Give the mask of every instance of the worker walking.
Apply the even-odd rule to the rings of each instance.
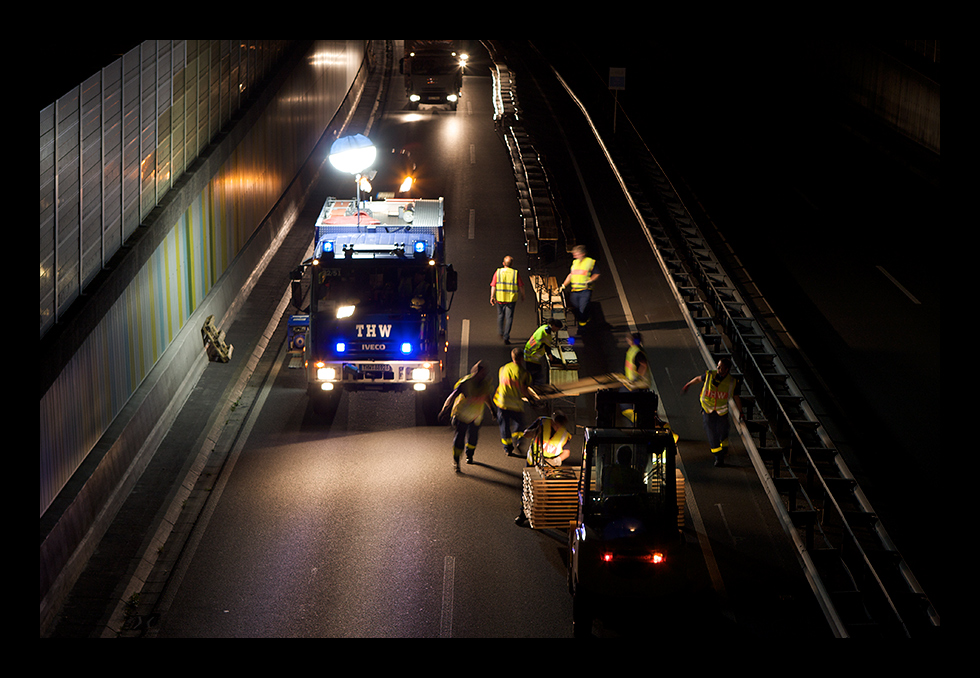
[[[599,275],[596,271],[596,264],[595,260],[587,256],[586,248],[582,245],[576,245],[572,251],[573,261],[568,275],[562,284],[562,288],[571,287],[570,303],[576,315],[579,328],[585,327],[590,320],[589,307],[594,282],[598,279]]]
[[[440,419],[451,406],[451,422],[455,431],[453,441],[453,466],[456,471],[460,472],[460,459],[465,448],[467,464],[472,464],[485,408],[489,408],[493,415],[493,407],[491,401],[493,394],[493,385],[482,362],[478,361],[471,369],[469,374],[458,381],[446,400],[439,414]]]
[[[510,335],[517,299],[523,302],[525,293],[523,281],[518,271],[512,268],[513,258],[509,255],[504,257],[501,267],[496,270],[490,284],[490,304],[496,306],[498,321],[498,334],[503,338],[504,344],[509,344]]]
[[[492,401],[496,408],[501,440],[505,453],[512,455],[522,435],[524,399],[529,397],[528,388],[531,382],[530,376],[524,366],[523,351],[516,347],[511,350],[511,362],[501,367],[498,374],[498,385]]]
[[[700,398],[704,425],[715,466],[724,466],[729,444],[730,421],[728,416],[729,412],[729,401],[733,399],[738,410],[739,421],[743,420],[740,396],[740,382],[731,373],[732,362],[726,357],[720,359],[715,370],[708,370],[705,375],[696,377],[683,386],[682,392],[686,393],[689,387],[696,383],[703,383]]]
[[[572,437],[567,427],[567,418],[562,412],[556,412],[552,417],[543,416],[537,419],[523,433],[523,437],[527,438],[533,436],[527,452],[526,463],[528,467],[537,465],[548,466],[560,466],[564,460],[570,456],[570,451],[566,446]],[[519,526],[525,526],[528,520],[522,501],[520,514],[514,521]]]
[[[629,383],[628,386],[624,386],[621,390],[626,391],[645,391],[650,390],[652,383],[649,364],[643,346],[641,333],[637,332],[629,335],[627,339],[628,347],[625,360],[624,375]],[[627,406],[621,411],[632,423],[636,422],[634,409]]]
[[[523,356],[527,371],[531,374],[532,384],[539,385],[548,383],[548,375],[550,367],[548,354],[555,343],[558,331],[562,329],[562,323],[558,319],[553,319],[538,328],[527,341],[524,348]]]

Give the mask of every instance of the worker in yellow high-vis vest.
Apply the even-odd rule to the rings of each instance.
[[[568,275],[562,285],[563,289],[570,287],[571,291],[569,302],[575,312],[579,328],[585,327],[590,320],[589,309],[593,285],[600,275],[596,270],[596,264],[595,260],[587,256],[587,249],[582,245],[576,245],[572,250],[573,261]]]
[[[689,387],[696,383],[703,384],[700,397],[704,425],[715,466],[724,466],[729,444],[730,421],[729,416],[729,401],[733,400],[737,409],[736,415],[743,420],[740,396],[740,381],[731,374],[732,362],[726,357],[720,359],[715,370],[708,370],[705,375],[696,377],[683,386],[682,392],[686,393]]]
[[[619,390],[624,391],[643,391],[650,390],[652,383],[650,368],[642,342],[642,335],[638,331],[627,336],[628,346],[624,368],[624,375],[629,383],[628,387],[624,386]],[[636,416],[632,406],[622,406],[622,414],[632,422],[636,423]]]
[[[563,326],[561,321],[553,318],[538,328],[526,342],[523,353],[525,366],[531,376],[533,385],[538,386],[549,383],[550,362],[548,357],[551,350],[556,344],[557,335]]]
[[[531,439],[526,459],[527,466],[541,465],[546,466],[560,466],[564,460],[570,456],[570,450],[566,447],[572,437],[568,429],[567,417],[562,412],[556,412],[552,417],[545,416],[537,418],[523,433],[523,437]],[[528,521],[522,500],[520,513],[514,522],[519,526],[525,526]]]
[[[513,259],[510,255],[504,257],[501,267],[496,270],[490,283],[490,304],[497,307],[498,325],[498,333],[506,345],[510,343],[510,333],[517,301],[523,301],[525,296],[523,280],[520,276],[518,271],[512,267]]]
[[[501,440],[505,453],[512,455],[522,435],[524,399],[529,397],[528,387],[531,383],[530,375],[525,368],[522,349],[516,347],[511,350],[511,361],[500,368],[498,375],[498,385],[492,401],[496,408]]]
[[[447,398],[439,415],[440,419],[451,408],[451,423],[454,429],[453,448],[453,467],[456,472],[460,472],[460,459],[465,448],[467,464],[472,464],[482,422],[485,408],[489,408],[493,415],[492,399],[494,392],[493,384],[481,360],[473,365],[468,374],[457,382],[453,390]]]

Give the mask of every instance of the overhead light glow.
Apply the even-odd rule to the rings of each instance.
[[[376,158],[377,150],[368,138],[360,134],[339,138],[332,144],[329,157],[331,164],[338,170],[356,175],[372,165]]]

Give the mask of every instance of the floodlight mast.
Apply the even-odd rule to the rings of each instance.
[[[377,153],[377,149],[367,137],[359,134],[339,138],[332,144],[329,156],[330,163],[340,171],[354,175],[356,192],[355,197],[356,220],[358,229],[360,225],[360,200],[361,182],[366,179],[362,173],[374,163]]]

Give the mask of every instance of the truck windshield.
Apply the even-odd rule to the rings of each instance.
[[[422,74],[446,74],[451,73],[459,68],[458,60],[451,56],[434,55],[432,56],[415,56],[412,63],[412,72]]]
[[[352,262],[351,265],[340,266],[320,265],[315,269],[312,299],[315,311],[319,313],[333,313],[340,306],[356,306],[358,310],[370,313],[401,313],[412,310],[425,310],[434,309],[436,305],[436,280],[434,267],[422,264],[394,262],[387,264]]]

